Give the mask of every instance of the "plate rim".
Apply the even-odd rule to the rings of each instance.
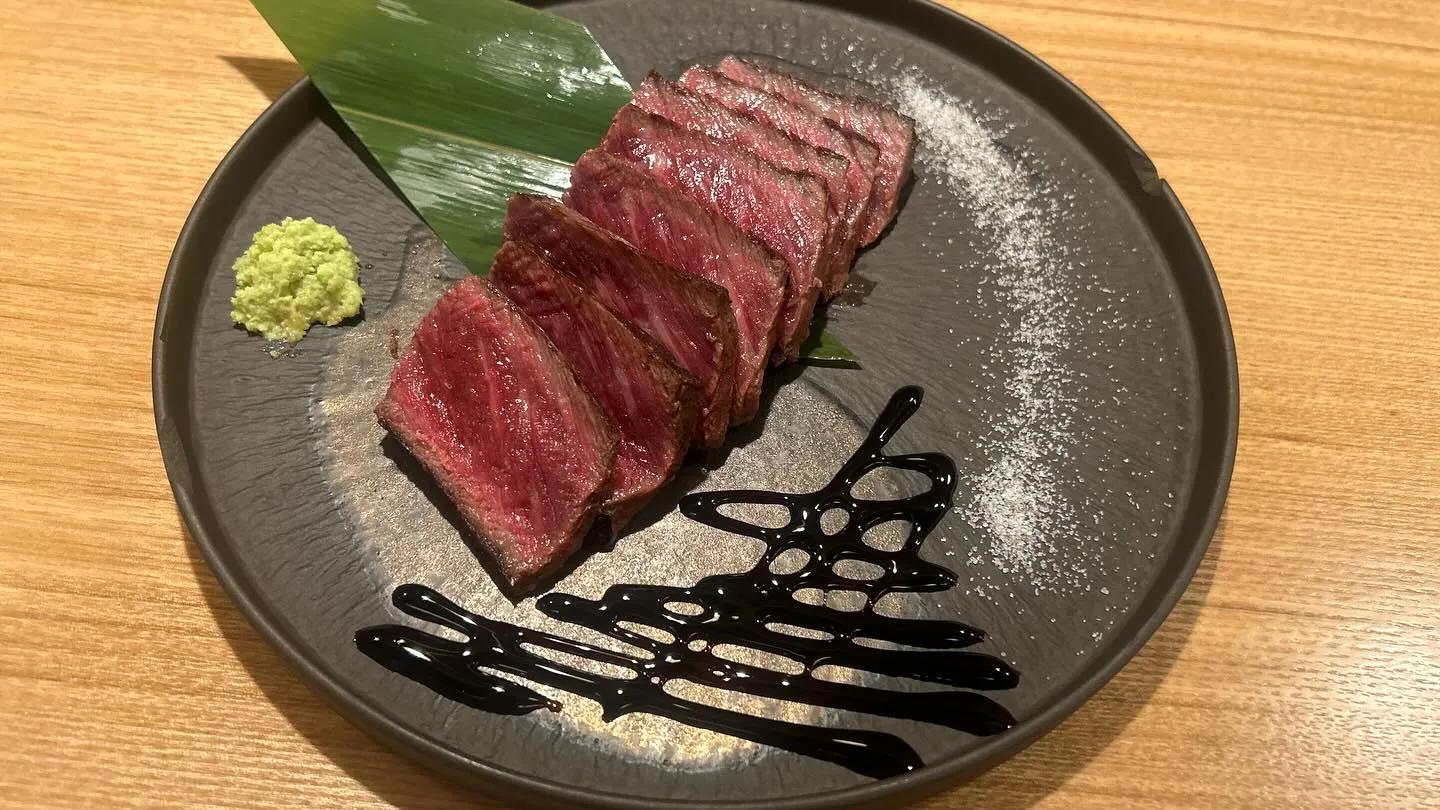
[[[558,806],[579,804],[608,808],[807,810],[921,798],[970,779],[1024,749],[1078,709],[1135,657],[1177,604],[1205,557],[1224,509],[1238,444],[1240,377],[1232,328],[1215,269],[1185,208],[1138,144],[1098,103],[1044,61],[994,30],[931,0],[902,0],[879,10],[865,0],[797,0],[896,25],[949,51],[957,48],[940,40],[970,38],[987,49],[987,60],[1010,61],[1038,90],[1016,89],[1058,120],[1119,181],[1165,256],[1195,348],[1201,416],[1195,478],[1177,534],[1192,534],[1189,552],[1178,560],[1168,582],[1157,582],[1137,604],[1155,600],[1147,617],[1128,629],[1129,639],[1073,686],[1009,731],[965,752],[941,758],[910,774],[848,788],[772,800],[680,800],[635,796],[559,783],[491,763],[406,728],[400,720],[346,685],[325,662],[310,659],[286,627],[286,621],[252,592],[248,576],[238,569],[221,531],[212,531],[205,510],[197,504],[195,455],[183,427],[188,421],[190,340],[167,341],[168,327],[177,314],[173,303],[205,278],[184,268],[208,265],[214,253],[202,223],[236,206],[255,178],[245,167],[249,154],[285,143],[314,116],[313,105],[326,103],[306,76],[273,101],[232,146],[202,189],[177,238],[158,299],[152,346],[152,395],[159,444],[176,503],[188,531],[216,579],[249,622],[307,684],[373,738],[418,763],[475,784],[502,799]],[[547,7],[565,0],[529,0],[530,6]],[[1093,134],[1076,133],[1077,121]],[[1190,263],[1188,276],[1178,268]]]

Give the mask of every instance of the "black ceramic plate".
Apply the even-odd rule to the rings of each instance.
[[[672,509],[683,492],[744,487],[806,492],[822,486],[856,447],[892,393],[908,383],[925,386],[926,401],[894,441],[895,450],[946,452],[959,466],[954,506],[924,544],[923,556],[956,572],[959,584],[943,592],[885,600],[877,609],[899,617],[964,621],[990,634],[976,649],[1005,659],[1022,675],[1017,688],[988,694],[1019,721],[1009,732],[983,738],[936,725],[722,696],[733,708],[838,728],[883,730],[905,740],[926,764],[907,776],[877,781],[830,763],[638,714],[602,723],[593,704],[564,696],[566,711],[501,717],[462,706],[383,668],[356,650],[354,633],[369,625],[408,621],[389,601],[397,584],[421,582],[490,617],[557,629],[529,600],[514,605],[498,593],[411,462],[385,438],[369,414],[387,379],[391,329],[402,337],[447,281],[463,272],[369,167],[314,88],[302,82],[280,99],[235,146],[202,195],[179,240],[159,304],[154,363],[157,424],[175,494],[192,534],[232,598],[300,673],[360,726],[430,765],[521,801],[623,807],[734,802],[746,807],[826,807],[913,797],[979,773],[1055,726],[1131,658],[1173,606],[1202,557],[1222,506],[1236,439],[1237,383],[1229,326],[1212,268],[1181,206],[1136,145],[1084,95],[1033,57],[978,25],[925,2],[669,2],[665,0],[584,0],[554,6],[587,24],[631,79],[730,51],[770,54],[873,83],[921,121],[918,175],[892,233],[860,258],[847,304],[831,310],[831,329],[863,359],[863,369],[813,367],[775,376],[761,422],[733,433],[730,451],[695,460],[631,535],[583,561],[553,590],[595,598],[613,583],[691,584],[704,575],[744,570],[758,557],[758,544],[691,524]],[[352,324],[313,331],[292,354],[276,357],[228,320],[232,262],[263,223],[305,214],[340,227],[361,256],[366,312]],[[934,688],[843,671],[834,676],[904,690]],[[907,485],[882,476],[869,484],[885,496]]]

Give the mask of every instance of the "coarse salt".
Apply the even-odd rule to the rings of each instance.
[[[918,128],[917,160],[929,179],[940,182],[971,211],[987,242],[981,248],[986,293],[1005,310],[1001,335],[986,354],[982,375],[996,381],[1011,405],[992,416],[978,447],[986,463],[961,489],[971,495],[954,510],[983,537],[969,561],[992,564],[1004,574],[1024,575],[1038,587],[1067,590],[1081,584],[1083,577],[1065,561],[1071,556],[1056,541],[1076,538],[1083,531],[1076,508],[1064,498],[1060,478],[1073,441],[1077,412],[1073,370],[1064,363],[1064,351],[1072,345],[1082,323],[1073,303],[1074,271],[1055,233],[1062,196],[999,144],[1005,133],[992,127],[967,103],[915,71],[892,80],[890,90]]]

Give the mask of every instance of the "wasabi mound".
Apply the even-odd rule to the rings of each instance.
[[[299,220],[287,218],[280,223],[266,225],[254,235],[252,245],[235,261],[236,291],[231,301],[233,321],[269,340],[295,342],[304,337],[311,324],[334,325],[360,312],[364,292],[357,281],[358,261],[347,239],[334,228],[307,218]]]

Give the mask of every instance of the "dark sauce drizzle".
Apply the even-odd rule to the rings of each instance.
[[[984,632],[958,622],[890,618],[874,612],[875,602],[886,593],[942,591],[956,584],[954,573],[919,558],[920,545],[950,507],[956,485],[954,463],[943,454],[884,455],[884,446],[921,404],[922,390],[907,386],[896,393],[863,444],[826,487],[809,495],[737,490],[687,496],[679,507],[687,518],[765,542],[767,551],[750,573],[707,577],[691,587],[615,585],[597,602],[559,593],[541,597],[536,607],[553,618],[590,628],[645,652],[639,656],[491,620],[465,610],[428,587],[411,584],[396,588],[393,603],[406,614],[456,631],[469,640],[462,643],[398,624],[366,628],[355,635],[360,650],[381,664],[459,702],[490,712],[519,715],[543,708],[559,712],[561,704],[492,672],[516,676],[597,701],[607,722],[634,711],[648,713],[832,762],[877,779],[902,774],[924,764],[916,752],[899,737],[883,732],[804,725],[717,708],[672,695],[663,687],[674,680],[759,696],[940,725],[982,736],[1008,730],[1016,721],[1004,707],[973,690],[1003,690],[1017,686],[1019,674],[998,658],[964,649],[984,640]],[[856,498],[852,488],[868,473],[884,468],[919,472],[931,481],[927,491],[892,501]],[[814,672],[824,664],[951,687],[928,691],[900,691],[816,678]],[[802,674],[790,674],[719,658],[712,649],[724,643],[784,657],[804,668]],[[720,513],[726,504],[774,504],[790,511],[788,525],[769,529]],[[851,613],[797,601],[797,591],[859,591],[867,597],[864,609]],[[909,535],[901,549],[885,552],[863,541],[866,531],[893,520],[909,523]],[[536,650],[550,650],[629,670],[632,677],[604,676],[545,657]],[[848,579],[834,570],[843,561],[865,562],[882,573],[869,580]],[[771,563],[792,548],[809,557],[798,571],[776,574]],[[835,508],[849,516],[842,529],[827,534],[820,517]],[[774,626],[800,627],[827,638],[799,637]],[[901,649],[878,649],[860,641],[890,642]],[[627,628],[641,624],[664,641]]]

